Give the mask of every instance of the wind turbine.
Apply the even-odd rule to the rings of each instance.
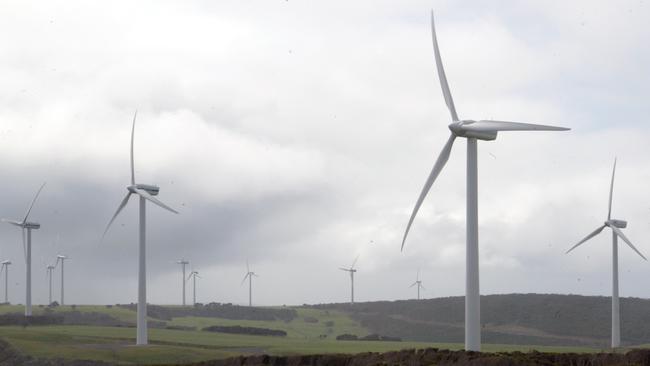
[[[354,275],[357,271],[354,267],[359,257],[360,256],[357,256],[350,267],[349,268],[339,267],[340,270],[345,271],[350,273],[351,285],[351,299],[350,303],[354,305]]]
[[[5,290],[4,303],[8,304],[8,276],[9,276],[8,272],[9,266],[13,263],[11,262],[12,261],[6,260],[1,263],[0,270],[0,276],[4,270],[5,274]]]
[[[191,277],[193,281],[193,305],[196,305],[196,277],[201,278],[198,274],[198,272],[196,271],[191,271],[187,279],[188,281]]]
[[[568,128],[513,122],[490,120],[460,120],[456,111],[443,67],[436,37],[433,12],[431,16],[432,39],[437,70],[442,90],[446,104],[451,114],[452,122],[449,126],[451,134],[435,163],[431,172],[418,198],[407,225],[402,242],[402,250],[414,219],[422,203],[434,182],[449,159],[453,144],[456,137],[463,137],[467,139],[467,191],[466,266],[465,331],[465,350],[480,351],[480,305],[478,247],[478,203],[477,140],[483,140],[488,141],[495,140],[499,131],[562,131]]]
[[[176,263],[181,265],[182,267],[182,305],[185,306],[186,304],[186,288],[185,269],[187,264],[190,262],[184,259],[180,259],[182,260],[176,262]]]
[[[420,270],[418,270],[416,280],[409,288],[413,288],[412,287],[417,285],[417,299],[420,300],[420,289],[425,289],[423,285],[422,287],[422,282],[419,278]]]
[[[252,278],[253,276],[258,277],[260,276],[258,275],[252,271],[250,269],[248,261],[247,262],[247,272],[241,283],[242,284],[246,281],[247,277],[249,281],[249,307],[252,307]]]
[[[635,251],[640,256],[647,261],[646,257],[642,255],[640,251],[634,246],[621,230],[627,226],[627,222],[623,220],[613,219],[611,217],[613,192],[614,181],[616,166],[616,159],[615,159],[610,186],[609,199],[609,203],[607,219],[603,224],[567,251],[566,253],[570,252],[574,249],[590,239],[596,236],[606,227],[612,228],[612,296],[611,347],[614,348],[620,347],[620,318],[619,297],[618,274],[618,236]]]
[[[140,184],[135,184],[134,163],[134,139],[135,123],[137,110],[133,119],[131,139],[130,161],[131,173],[131,184],[126,188],[128,192],[120,204],[117,210],[109,222],[102,237],[104,237],[116,218],[128,202],[132,194],[139,195],[139,231],[138,282],[137,328],[137,332],[136,345],[144,345],[148,344],[148,338],[146,318],[147,309],[146,308],[146,202],[147,200],[167,210],[177,214],[178,212],[163,203],[155,197],[159,192],[159,187],[154,185]]]
[[[55,266],[56,267],[60,261],[61,265],[61,296],[60,305],[63,306],[64,304],[64,260],[69,259],[67,256],[63,255],[57,255],[57,260]]]
[[[48,300],[49,298],[48,305],[50,305],[52,304],[52,273],[55,268],[55,266],[51,265],[49,265],[46,267],[49,285],[49,295]]]
[[[25,316],[32,316],[31,283],[31,231],[40,228],[40,224],[35,222],[29,222],[28,218],[34,204],[45,184],[44,182],[37,192],[30,205],[22,221],[3,219],[1,221],[20,227],[22,230],[23,246],[26,265],[26,288],[25,311]]]

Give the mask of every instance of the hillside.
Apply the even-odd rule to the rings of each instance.
[[[481,295],[481,321],[483,325],[482,338],[484,343],[505,344],[523,344],[608,347],[611,328],[611,301],[609,297],[544,294]],[[314,308],[338,310],[347,313],[370,331],[411,341],[434,342],[464,342],[464,296],[420,300],[388,301],[348,304],[331,304],[315,305]],[[650,343],[650,299],[621,298],[621,335],[624,346]]]

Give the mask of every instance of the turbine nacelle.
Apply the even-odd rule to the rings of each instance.
[[[33,222],[23,222],[20,226],[26,229],[39,229],[41,225],[39,223]]]
[[[154,185],[140,184],[136,184],[126,187],[129,192],[137,194],[137,190],[143,190],[150,194],[150,195],[154,196],[158,195],[160,189],[159,187]]]
[[[0,263],[0,264],[5,265],[11,265],[12,263],[11,261],[7,260],[8,261],[4,261]]]
[[[460,121],[457,121],[449,125],[449,128],[454,135],[458,137],[475,138],[479,140],[491,141],[496,139],[497,135],[497,131],[478,131],[468,128],[466,128],[477,122],[473,120],[464,120]]]
[[[607,221],[606,220],[605,225],[609,226],[613,226],[619,228],[626,228],[627,225],[627,221],[623,220],[611,219]]]

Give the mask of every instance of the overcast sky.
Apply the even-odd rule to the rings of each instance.
[[[47,302],[46,266],[61,252],[72,257],[66,264],[66,303],[134,303],[137,295],[137,203],[133,199],[101,243],[101,234],[129,185],[129,133],[134,110],[138,110],[135,150],[137,182],[160,185],[160,199],[180,211],[178,216],[148,204],[148,301],[167,304],[180,303],[181,275],[176,260],[187,257],[199,274],[198,301],[247,303],[248,287],[240,285],[248,259],[255,273],[254,304],[268,305],[349,301],[349,276],[337,268],[349,265],[359,255],[355,297],[360,301],[414,298],[416,288],[408,289],[420,267],[427,297],[464,295],[465,262],[465,140],[458,139],[449,162],[420,210],[403,253],[400,240],[417,196],[448,134],[450,120],[436,75],[428,13],[435,9],[440,49],[459,116],[465,119],[496,119],[571,126],[572,132],[501,133],[496,141],[479,143],[479,199],[481,294],[525,292],[609,295],[611,290],[611,234],[609,230],[566,256],[563,252],[606,220],[608,188],[614,156],[619,156],[613,207],[614,217],[630,221],[626,234],[645,255],[650,255],[650,128],[646,119],[650,112],[650,7],[645,1],[332,1],[262,0],[258,1],[110,1],[0,2],[0,217],[20,219],[41,182],[48,181],[31,215],[43,227],[33,233],[33,295],[36,303]],[[10,302],[24,302],[24,261],[19,228],[0,225],[0,259],[10,259]],[[650,266],[622,243],[620,250],[621,296],[650,297]],[[54,294],[59,297],[57,268]]]

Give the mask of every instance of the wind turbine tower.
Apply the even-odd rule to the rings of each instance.
[[[52,304],[52,277],[53,271],[55,268],[55,266],[51,265],[49,265],[46,267],[49,285],[49,295],[48,300],[49,298],[48,305]]]
[[[131,172],[131,184],[125,188],[128,192],[120,204],[117,210],[109,222],[102,237],[103,238],[116,218],[128,202],[131,196],[135,194],[139,196],[139,242],[138,265],[138,293],[137,316],[137,330],[136,345],[147,345],[148,343],[146,298],[146,202],[147,200],[167,210],[177,214],[178,212],[166,205],[155,197],[159,192],[159,187],[154,185],[142,184],[136,184],[135,180],[134,165],[134,139],[135,123],[137,112],[136,112],[133,119],[131,138],[130,162]]]
[[[9,303],[8,298],[8,275],[9,277],[8,271],[9,267],[12,263],[11,261],[7,260],[6,260],[1,263],[0,270],[0,276],[4,270],[5,278],[5,284],[4,299],[4,303]]]
[[[21,221],[4,219],[1,221],[20,227],[22,230],[23,246],[26,265],[26,283],[25,306],[25,316],[31,316],[32,314],[31,279],[31,236],[32,230],[36,230],[40,228],[40,224],[35,222],[28,221],[29,215],[34,205],[34,204],[45,184],[44,182],[37,192],[30,205],[24,217]]]
[[[412,288],[413,286],[417,286],[417,299],[419,300],[421,299],[420,295],[420,291],[421,289],[425,289],[423,285],[422,287],[422,282],[419,278],[420,271],[418,270],[416,281],[408,288]]]
[[[190,262],[184,259],[180,259],[182,260],[176,262],[176,263],[181,265],[182,269],[182,305],[185,306],[186,304],[186,279],[185,275],[186,271],[185,272],[186,267],[189,263]]]
[[[466,285],[465,308],[465,350],[480,351],[480,301],[479,278],[478,229],[478,182],[477,159],[477,140],[491,141],[496,139],[499,131],[558,131],[569,130],[566,128],[524,123],[489,120],[460,120],[457,114],[442,63],[436,36],[433,15],[432,11],[431,16],[432,37],[436,66],[444,98],[451,115],[452,123],[448,126],[451,133],[433,167],[418,198],[407,225],[402,242],[402,250],[414,219],[422,203],[434,182],[449,159],[454,141],[457,137],[467,138],[467,174],[466,197],[467,201],[466,224]]]
[[[253,276],[258,277],[259,277],[257,274],[252,271],[251,271],[247,260],[247,272],[241,283],[242,285],[248,278],[249,282],[249,307],[252,307],[252,280]]]
[[[193,281],[193,305],[196,305],[196,277],[201,278],[198,274],[198,272],[196,271],[192,271],[189,275],[187,279],[188,281],[191,277]]]
[[[64,304],[64,260],[69,259],[67,256],[63,255],[57,255],[57,260],[55,266],[56,267],[60,261],[61,265],[61,292],[60,297],[61,295],[60,301],[60,305],[63,306]]]
[[[627,226],[627,222],[623,220],[611,218],[613,191],[614,181],[616,166],[616,159],[615,159],[610,186],[609,199],[609,205],[607,219],[603,224],[567,251],[567,254],[585,242],[599,234],[605,227],[609,227],[612,231],[612,288],[611,341],[611,347],[616,348],[620,347],[620,316],[618,274],[618,236],[632,249],[645,260],[647,260],[645,256],[639,251],[623,233],[621,230]]]
[[[351,299],[350,303],[354,305],[354,275],[357,271],[354,267],[359,257],[360,256],[357,256],[350,267],[348,268],[343,267],[339,267],[340,270],[344,271],[349,272],[350,276],[351,284]]]

